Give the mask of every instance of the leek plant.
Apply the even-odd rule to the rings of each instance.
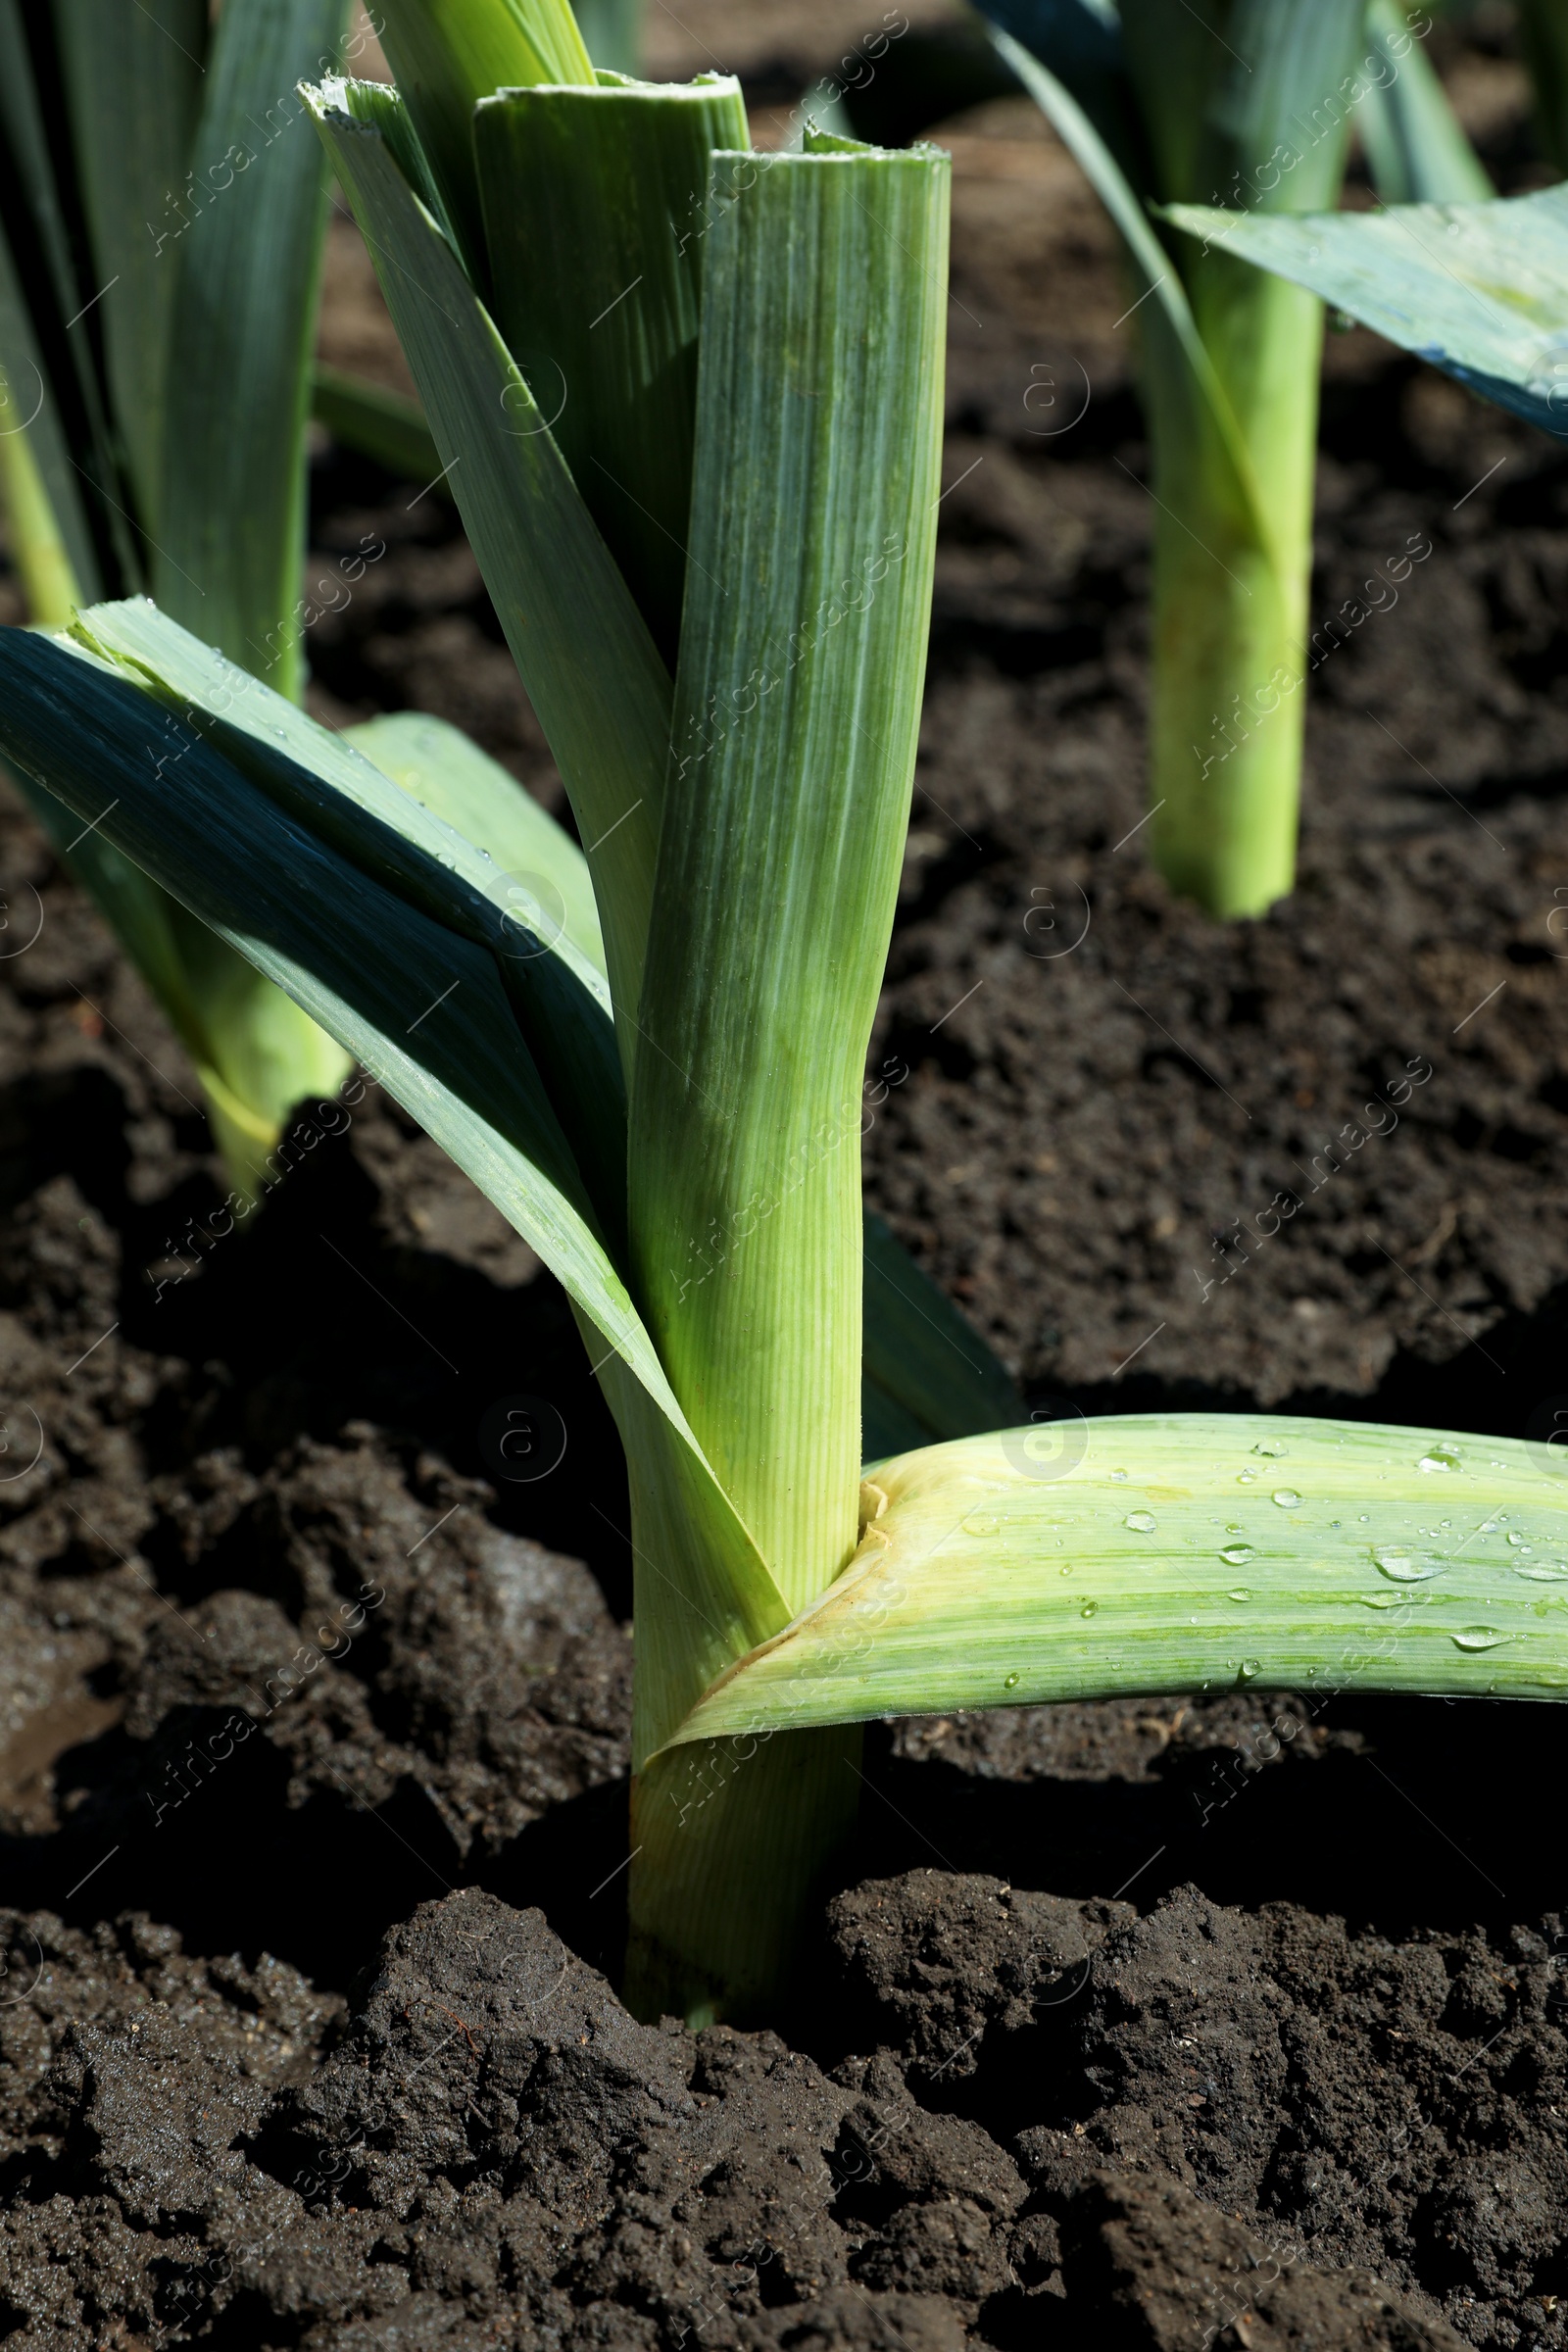
[[[1257,915],[1294,887],[1307,662],[1306,636],[1322,308],[1310,293],[1252,268],[1237,250],[1160,238],[1148,208],[1169,202],[1223,204],[1265,219],[1325,209],[1336,203],[1353,117],[1392,196],[1483,196],[1490,188],[1395,0],[983,0],[997,48],[1082,165],[1120,233],[1134,282],[1129,304],[1142,339],[1142,391],[1152,443],[1153,516],[1152,665],[1149,748],[1152,857],[1172,886],[1220,917]]]
[[[64,633],[0,632],[0,749],[199,914],[368,1065],[524,1234],[565,1288],[624,1446],[632,1503],[636,1642],[627,1997],[642,2014],[759,2016],[779,2000],[810,1898],[847,1830],[858,1788],[858,1725],[898,1713],[1243,1684],[1558,1696],[1568,1693],[1568,1496],[1529,1445],[1331,1422],[1196,1416],[1108,1418],[1077,1428],[1002,1426],[984,1365],[917,1291],[887,1310],[878,1237],[862,1239],[858,1162],[864,1058],[892,920],[922,687],[939,474],[949,165],[935,149],[884,152],[808,130],[800,154],[750,154],[737,84],[716,75],[668,89],[592,71],[562,0],[388,0],[386,40],[398,89],[332,80],[310,103],[368,239],[497,612],[567,784],[582,849],[450,730],[402,716],[336,738],[143,601],[99,605]],[[992,1407],[991,1433],[927,1444],[864,1430],[861,1354],[909,1429]],[[155,766],[145,749],[153,721],[179,756]]]
[[[83,602],[148,588],[166,610],[292,697],[303,685],[298,580],[303,561],[307,369],[324,221],[324,171],[293,87],[301,73],[330,62],[343,35],[344,0],[226,0],[215,24],[205,0],[51,0],[35,7],[0,0],[0,490],[14,562],[33,619],[58,626]],[[47,794],[32,792],[33,808],[154,991],[195,1064],[239,1202],[256,1199],[289,1111],[305,1096],[335,1093],[348,1067],[342,1050],[244,959]]]

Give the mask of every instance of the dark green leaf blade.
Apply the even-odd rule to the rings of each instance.
[[[92,609],[82,615],[77,633],[94,651],[132,667],[153,694],[211,738],[226,760],[319,840],[410,905],[491,953],[563,1122],[612,1246],[618,1247],[624,1224],[625,1105],[606,983],[598,963],[574,948],[546,877],[512,873],[361,754],[142,601]]]
[[[185,185],[201,103],[208,12],[203,0],[141,0],[129,9],[120,0],[53,0],[76,168],[86,215],[95,283],[85,292],[100,314],[112,412],[124,446],[141,524],[156,535],[164,459],[163,421],[169,360],[169,330],[177,278],[177,265],[165,255],[201,202]]]

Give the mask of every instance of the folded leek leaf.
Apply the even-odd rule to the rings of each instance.
[[[530,891],[526,875],[514,875],[354,749],[141,600],[89,609],[76,632],[95,652],[131,669],[140,683],[187,726],[199,727],[229,761],[289,814],[403,901],[495,954],[498,971],[544,1076],[608,1239],[615,1249],[624,1231],[625,1104],[605,979],[598,963],[573,947],[547,888]]]
[[[1527,1442],[1364,1424],[1248,1416],[1113,1416],[1048,1432],[1030,1428],[928,1448],[881,1466],[862,1488],[865,1534],[852,1566],[782,1633],[716,1680],[674,1736],[675,1743],[919,1712],[1242,1686],[1559,1698],[1568,1695],[1568,1486]]]
[[[480,851],[509,885],[517,875],[535,878],[546,887],[539,895],[578,953],[606,976],[605,953],[589,867],[578,843],[524,788],[457,727],[421,711],[383,714],[345,729],[344,738],[436,817]]]
[[[623,1065],[629,1066],[646,944],[669,725],[669,680],[631,596],[579,496],[532,394],[432,217],[411,191],[380,132],[352,118],[357,85],[335,84],[309,96],[324,140],[361,220],[459,507],[520,674],[558,760],[589,858],[605,940]]]
[[[680,638],[695,417],[701,273],[712,223],[707,200],[710,152],[746,146],[747,119],[738,81],[710,74],[695,84],[666,86],[616,81],[575,91],[515,89],[480,101],[473,122],[495,320],[527,376],[579,489],[671,669]]]
[[[1414,204],[1373,214],[1244,215],[1194,205],[1168,205],[1161,215],[1175,226],[1298,283],[1495,403],[1554,435],[1568,431],[1568,188],[1560,184],[1524,196],[1479,204]]]
[[[379,30],[383,47],[447,213],[456,228],[464,262],[480,286],[484,281],[484,234],[475,173],[472,123],[475,93],[538,84],[593,85],[596,73],[570,8],[546,0],[445,0],[435,9],[418,0],[385,0]]]

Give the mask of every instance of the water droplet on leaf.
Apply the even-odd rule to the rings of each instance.
[[[1451,1638],[1455,1645],[1465,1651],[1485,1651],[1499,1645],[1512,1638],[1507,1635],[1486,1627],[1475,1627],[1453,1634]]]
[[[1284,1509],[1294,1509],[1298,1507],[1303,1499],[1300,1494],[1295,1490],[1287,1488],[1275,1491],[1272,1497],[1275,1504]]]
[[[1383,1574],[1395,1582],[1409,1583],[1424,1581],[1442,1573],[1447,1562],[1440,1557],[1412,1552],[1402,1547],[1392,1546],[1372,1552],[1372,1556],[1376,1565]]]
[[[1255,1556],[1255,1548],[1244,1543],[1224,1548],[1219,1555],[1226,1564],[1237,1566],[1245,1564]]]
[[[1018,1685],[1020,1678],[1017,1673],[1011,1673],[1004,1678],[1004,1690],[1014,1690]]]
[[[1270,1439],[1260,1441],[1254,1445],[1251,1450],[1254,1454],[1271,1458],[1280,1458],[1286,1456],[1289,1450],[1285,1444],[1277,1440]]]
[[[1128,1529],[1141,1534],[1152,1534],[1155,1532],[1156,1522],[1152,1514],[1146,1511],[1135,1511],[1126,1516],[1124,1523]]]

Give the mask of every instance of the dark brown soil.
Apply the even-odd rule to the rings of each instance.
[[[224,1236],[193,1079],[147,998],[24,817],[0,809],[0,2340],[40,2352],[181,2344],[368,2352],[403,2347],[1102,2347],[1338,2352],[1560,2344],[1568,2303],[1568,1893],[1556,1822],[1564,1735],[1549,1709],[1231,1696],[948,1718],[875,1732],[861,1838],[778,2036],[639,2027],[610,1990],[622,1934],[629,1582],[617,1450],[561,1298],[522,1243],[373,1088],[303,1121],[295,1170],[248,1236]],[[1315,610],[1324,618],[1401,550],[1426,545],[1394,608],[1358,624],[1313,677],[1300,889],[1265,921],[1225,931],[1171,902],[1140,857],[1148,474],[1110,242],[1091,199],[1028,111],[1004,100],[956,125],[951,434],[927,717],[901,920],[872,1060],[906,1066],[867,1144],[868,1194],[1030,1388],[1097,1410],[1258,1403],[1516,1433],[1567,1387],[1568,871],[1568,466],[1558,452],[1359,334],[1331,340]],[[553,806],[560,787],[449,509],[327,449],[316,481],[316,568],[373,532],[388,548],[311,641],[321,715],[425,707],[463,723]],[[687,71],[735,36],[760,129],[829,54],[836,11],[690,0],[660,18],[661,71]],[[1473,122],[1506,170],[1529,170],[1519,80],[1504,53],[1449,57]],[[487,1446],[487,1415],[519,1395],[556,1408],[575,1470],[516,1486]],[[332,357],[396,373],[351,232],[336,227],[326,329]],[[1355,1146],[1374,1088],[1421,1070],[1396,1129]],[[1300,1206],[1261,1243],[1255,1221],[1284,1193]]]

